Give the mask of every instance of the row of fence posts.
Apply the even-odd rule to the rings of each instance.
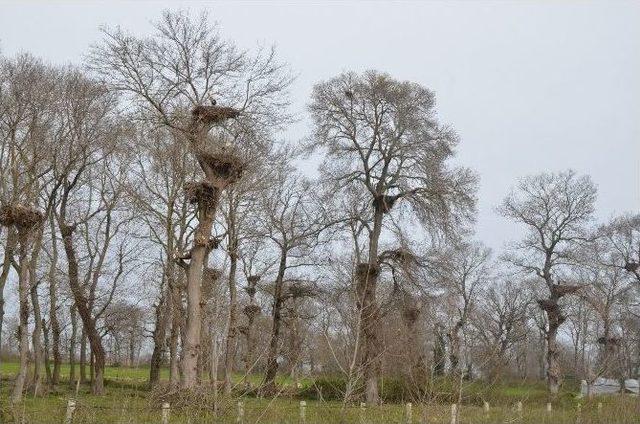
[[[76,408],[76,401],[70,398],[67,403],[67,408],[65,416],[64,424],[72,424],[73,420],[73,416]],[[237,404],[236,424],[245,424],[245,415],[244,402],[240,401]],[[404,410],[404,424],[413,424],[413,418],[412,403],[406,403]],[[162,403],[161,424],[169,424],[170,412],[170,403]],[[299,406],[299,424],[307,424],[306,412],[307,401],[300,401]],[[459,411],[458,404],[451,404],[451,424],[459,424]],[[367,424],[366,415],[366,403],[360,403],[359,414],[359,418],[360,424]],[[515,407],[519,419],[522,419],[523,407],[523,403],[519,401]],[[581,404],[578,404],[576,411],[576,424],[581,424]],[[483,404],[483,410],[485,414],[489,414],[490,410],[490,403],[485,401]],[[547,414],[552,412],[552,404],[547,402],[546,407]],[[597,405],[598,414],[602,409],[602,404],[600,401]]]

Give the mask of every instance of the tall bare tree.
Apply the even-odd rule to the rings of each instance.
[[[597,191],[589,176],[578,176],[573,170],[556,173],[545,173],[521,179],[516,189],[507,196],[499,208],[499,212],[504,216],[525,226],[526,234],[522,240],[513,244],[512,250],[505,258],[526,274],[535,275],[543,284],[548,296],[537,301],[540,308],[546,315],[547,320],[545,334],[547,345],[546,359],[547,365],[547,379],[549,394],[553,399],[558,393],[562,375],[560,364],[560,349],[557,338],[559,328],[566,319],[562,311],[560,302],[561,298],[578,290],[580,286],[563,282],[563,270],[573,262],[572,256],[581,243],[589,238],[587,227],[592,218]]]
[[[379,338],[377,334],[378,320],[378,304],[376,292],[379,272],[379,244],[386,218],[396,204],[403,204],[431,229],[450,231],[457,230],[471,217],[474,208],[476,176],[467,169],[453,168],[448,163],[458,139],[451,128],[439,124],[435,118],[435,93],[417,84],[395,80],[387,74],[370,71],[362,74],[346,73],[315,85],[310,110],[314,123],[313,148],[325,149],[328,157],[321,170],[323,180],[334,185],[336,193],[349,190],[361,193],[358,198],[367,205],[359,219],[362,229],[359,237],[367,248],[356,248],[356,290],[360,316],[360,332],[363,342],[360,363],[364,373],[367,403],[379,402],[378,381],[380,370]]]

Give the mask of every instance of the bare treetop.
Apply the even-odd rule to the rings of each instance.
[[[216,25],[211,23],[205,12],[194,19],[189,13],[165,11],[161,19],[155,23],[155,33],[147,37],[137,37],[119,28],[103,28],[104,38],[102,43],[93,46],[88,56],[89,67],[115,89],[127,93],[130,101],[145,117],[175,129],[185,130],[191,109],[198,106],[212,106],[219,104],[239,110],[242,116],[240,122],[241,132],[254,131],[263,131],[266,124],[271,131],[288,120],[287,108],[289,100],[283,95],[292,79],[285,66],[276,60],[274,48],[260,50],[254,54],[240,50],[232,43],[221,38],[217,31]]]
[[[406,198],[420,218],[426,223],[456,224],[472,217],[475,201],[476,175],[468,169],[452,167],[446,162],[453,157],[458,138],[452,129],[439,123],[435,115],[435,97],[433,92],[415,83],[398,81],[383,73],[369,71],[363,74],[345,73],[315,86],[310,110],[315,124],[313,143],[326,150],[330,159],[323,167],[324,175],[333,180],[341,187],[363,185],[376,202],[381,203],[383,211],[388,212],[399,199]]]

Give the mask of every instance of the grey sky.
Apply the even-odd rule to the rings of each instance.
[[[295,110],[303,119],[312,84],[346,70],[380,69],[400,78],[418,82],[436,91],[440,119],[456,128],[462,138],[458,162],[475,169],[482,175],[477,237],[498,250],[505,241],[518,237],[516,229],[492,211],[520,176],[547,170],[571,169],[591,174],[599,188],[598,217],[603,220],[618,212],[640,211],[640,2],[540,2],[404,2],[400,3],[330,2],[145,2],[0,2],[0,50],[7,55],[26,50],[55,63],[79,63],[89,44],[99,40],[98,25],[120,25],[141,35],[150,31],[149,21],[157,18],[163,8],[209,9],[213,18],[220,23],[223,36],[234,40],[242,47],[253,47],[257,42],[277,44],[280,55],[299,76],[292,91]],[[309,127],[304,119],[285,134],[290,140],[304,136]]]

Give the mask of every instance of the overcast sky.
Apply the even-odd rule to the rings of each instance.
[[[220,25],[223,36],[248,49],[257,43],[276,44],[281,58],[299,75],[292,91],[295,111],[304,119],[284,135],[293,141],[306,135],[308,128],[304,109],[314,83],[346,70],[379,69],[399,78],[418,82],[436,92],[440,119],[456,128],[461,137],[458,162],[479,171],[481,182],[477,235],[490,246],[499,250],[505,242],[518,236],[518,230],[492,211],[521,175],[571,168],[591,175],[599,188],[598,219],[605,220],[617,213],[640,210],[640,2],[605,1],[601,2],[391,2],[222,2],[106,2],[6,2],[0,1],[0,51],[7,56],[25,50],[55,63],[80,63],[88,45],[100,40],[99,25],[119,25],[141,35],[151,31],[151,24],[165,8],[207,9]]]

